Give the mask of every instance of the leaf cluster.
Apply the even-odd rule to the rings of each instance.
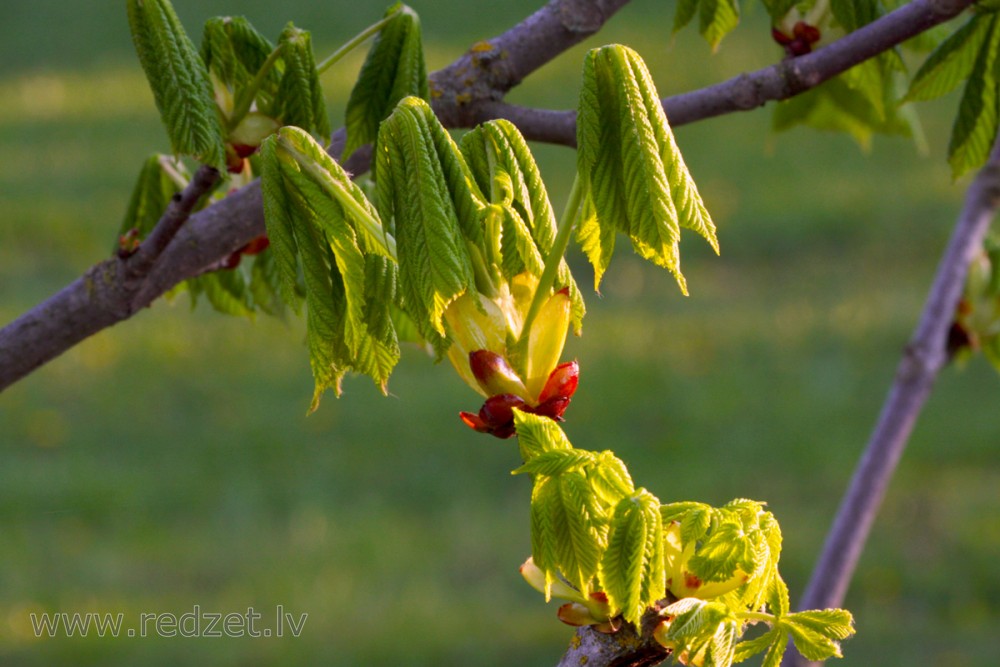
[[[546,599],[570,586],[582,600],[605,595],[611,617],[619,615],[636,626],[651,609],[662,619],[653,636],[687,664],[728,665],[767,650],[766,664],[777,665],[789,639],[811,660],[840,656],[839,641],[853,634],[851,615],[843,609],[790,613],[788,591],[778,571],[782,535],[776,519],[759,502],[738,498],[718,508],[695,502],[663,504],[649,491],[635,487],[626,467],[611,451],[593,452],[574,448],[555,421],[518,411],[515,417],[523,465],[512,472],[534,477],[531,498],[532,561],[543,574]],[[742,636],[757,622],[770,627],[761,637],[743,641]]]

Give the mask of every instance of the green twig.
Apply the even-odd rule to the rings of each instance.
[[[279,44],[269,55],[258,71],[248,87],[241,91],[235,103],[233,111],[227,122],[227,132],[232,132],[249,112],[255,98],[269,73],[283,52],[284,44]]]
[[[584,188],[577,173],[569,195],[566,207],[561,218],[553,244],[546,258],[544,268],[528,311],[524,321],[518,343],[522,344],[526,343],[532,325],[555,282],[569,242],[570,236],[576,222],[584,194]]]
[[[368,27],[354,37],[317,65],[317,73],[322,74],[345,56],[351,51],[370,37],[378,32],[389,22],[398,15],[402,8],[401,4],[397,9],[379,21]]]

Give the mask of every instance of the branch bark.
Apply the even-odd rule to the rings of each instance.
[[[819,609],[841,606],[854,571],[889,482],[902,454],[914,425],[938,375],[947,362],[947,337],[961,296],[969,265],[981,248],[985,236],[1000,204],[1000,139],[998,139],[986,165],[977,175],[966,194],[964,205],[940,263],[917,327],[902,356],[895,378],[869,442],[850,483],[800,605],[800,609]],[[786,664],[801,666],[813,664],[798,656],[786,660]]]
[[[106,260],[89,269],[84,276],[0,330],[0,386],[2,390],[97,331],[132,316],[178,282],[198,274],[264,232],[258,184],[253,184],[192,217],[157,258],[139,286],[124,278],[121,260]],[[434,108],[448,127],[467,127],[492,118],[510,117],[529,138],[572,145],[575,135],[573,113],[534,111],[502,103],[504,93],[561,52],[597,31],[628,0],[552,0],[537,12],[490,42],[478,44],[448,67],[430,76],[436,96]],[[953,16],[971,4],[972,0],[917,0],[839,42],[807,56],[665,101],[675,125],[761,105],[769,99],[782,99],[805,90],[875,53],[864,41],[871,38],[881,51]],[[352,166],[356,172],[368,168],[362,159]],[[861,55],[850,56],[856,48]],[[835,47],[846,40],[848,46]]]
[[[828,45],[809,54],[784,60],[776,64],[753,72],[745,73],[715,85],[663,99],[663,104],[671,125],[678,126],[734,112],[753,110],[769,102],[788,99],[804,92],[891,48],[937,25],[953,18],[973,4],[973,0],[915,0]],[[515,124],[528,139],[570,146],[576,146],[576,112],[528,108],[496,100],[483,100],[481,104],[465,113],[463,127],[471,127],[492,118],[504,118]]]

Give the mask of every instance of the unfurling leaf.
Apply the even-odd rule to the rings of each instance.
[[[526,271],[539,278],[556,236],[556,222],[548,195],[536,163],[521,133],[511,122],[502,119],[487,122],[464,135],[461,142],[461,150],[480,189],[495,208],[502,212],[498,226],[487,225],[479,242],[481,252],[499,266],[503,278],[509,281]],[[562,259],[554,285],[555,292],[568,287],[574,331],[579,333],[585,311],[583,299],[566,262]]]
[[[421,39],[420,23],[417,14],[408,6],[398,3],[386,10],[386,16],[392,18],[379,32],[367,56],[358,78],[351,92],[346,111],[347,140],[344,149],[345,158],[359,147],[376,140],[379,125],[403,98],[411,95],[429,100],[428,81]]]
[[[226,17],[209,18],[204,27],[201,48],[201,55],[215,84],[216,103],[228,121],[235,110],[249,111],[253,102],[257,103],[258,110],[271,114],[281,79],[281,72],[274,66],[260,72],[274,52],[275,46],[254,28],[245,17]],[[261,80],[255,81],[259,75]]]
[[[662,524],[659,510],[660,504],[657,498],[643,489],[639,489],[631,496],[621,500],[614,509],[606,549],[601,560],[600,581],[612,607],[621,609],[625,619],[637,625],[642,615],[648,607],[665,595],[665,574]]]
[[[288,126],[263,143],[261,157],[265,220],[281,275],[285,297],[293,301],[300,269],[303,275],[308,310],[307,324],[310,359],[316,386],[312,407],[316,409],[320,395],[329,387],[339,392],[339,383],[345,372],[354,371],[371,376],[383,389],[400,353],[389,309],[397,300],[395,242],[382,226],[375,209],[337,163],[304,130]]]
[[[780,619],[781,624],[793,641],[797,650],[808,660],[824,660],[831,657],[841,657],[839,641],[854,635],[853,619],[851,613],[840,608],[799,612],[785,616]]]
[[[328,116],[316,66],[309,32],[298,28],[289,23],[283,31],[279,40],[284,68],[277,95],[279,108],[275,110],[275,116],[285,125],[292,125],[303,129],[324,142],[329,140],[331,132]]]
[[[478,226],[481,201],[458,148],[424,101],[414,97],[408,97],[401,102],[380,128],[375,160],[378,177],[378,204],[382,219],[391,222],[399,243],[401,304],[425,339],[433,344],[440,354],[447,348],[443,315],[448,306],[464,293],[475,289],[475,279],[466,239]]]
[[[598,276],[607,268],[613,246],[609,235],[615,230],[625,233],[641,256],[671,271],[686,294],[686,285],[680,269],[679,241],[681,227],[694,230],[718,250],[714,226],[675,142],[650,75],[638,54],[624,46],[614,45],[592,50],[586,58],[578,119],[578,169],[595,215],[593,220],[585,219],[579,237]]]
[[[956,179],[986,162],[1000,125],[998,79],[1000,40],[1000,14],[994,13],[982,20],[989,22],[988,34],[981,45],[964,91],[952,132],[948,151],[953,175]]]
[[[127,9],[133,41],[175,154],[191,156],[203,163],[221,170],[225,168],[225,156],[222,130],[207,70],[168,0],[128,0]]]

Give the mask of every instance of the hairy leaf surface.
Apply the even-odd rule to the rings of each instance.
[[[610,258],[609,228],[628,234],[638,254],[672,272],[686,294],[685,282],[680,270],[679,244],[681,227],[692,229],[707,239],[716,248],[715,228],[676,145],[651,78],[638,54],[624,46],[614,45],[592,50],[586,57],[578,120],[578,169],[596,214],[597,228],[587,219],[579,236],[597,273],[603,273]]]
[[[141,64],[148,80],[173,150],[177,155],[189,155],[206,164],[221,170],[225,167],[225,160],[222,131],[207,70],[168,0],[127,0],[127,10],[133,41]]]
[[[283,71],[278,91],[278,102],[281,107],[275,111],[283,124],[296,126],[305,130],[325,142],[329,140],[331,131],[325,103],[316,66],[309,32],[298,28],[289,23],[280,35],[279,44],[282,50]]]
[[[418,98],[408,97],[401,102],[380,129],[376,153],[379,209],[384,220],[392,219],[399,246],[401,304],[425,339],[433,344],[440,354],[447,346],[443,318],[444,311],[450,303],[470,289],[475,289],[475,281],[463,230],[478,225],[479,210],[482,206],[460,152],[426,103]]]
[[[349,98],[346,111],[347,140],[344,150],[345,158],[362,145],[375,142],[380,122],[388,117],[399,101],[410,95],[429,100],[428,82],[422,44],[419,17],[410,7],[397,3],[385,12],[393,18],[383,26],[371,47]]]

